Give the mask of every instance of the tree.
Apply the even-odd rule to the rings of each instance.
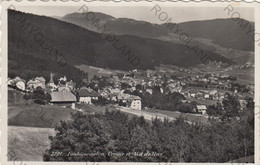
[[[119,111],[106,109],[105,114],[99,114],[89,115],[79,112],[72,114],[71,120],[61,122],[55,129],[57,133],[54,137],[50,137],[51,143],[50,149],[44,154],[44,161],[109,161],[116,162],[114,161],[163,162],[215,162],[222,163],[243,157],[254,155],[254,130],[245,120],[223,121],[213,121],[209,124],[202,124],[198,122],[191,124],[187,123],[185,119],[181,116],[174,121],[169,121],[167,118],[162,121],[157,118],[148,123],[143,117],[138,117],[134,116],[128,117],[128,115]],[[118,153],[120,152],[125,153],[142,152],[146,153],[150,152],[160,153],[162,156],[152,156],[154,157],[133,155],[124,156],[116,155],[108,156],[107,152]],[[98,153],[105,153],[93,157],[87,153]],[[74,153],[86,154],[83,156],[69,156]],[[253,105],[249,101],[250,107]],[[57,152],[62,153],[57,155]]]
[[[224,110],[223,113],[222,118],[225,119],[227,118],[228,120],[232,117],[238,117],[239,115],[239,111],[241,107],[239,102],[237,96],[234,96],[228,93],[226,93],[225,96],[224,100],[222,102]]]
[[[139,84],[136,85],[136,90],[142,90],[142,86]]]
[[[66,85],[66,82],[63,80],[62,80],[58,82],[61,83],[59,84]]]
[[[107,153],[108,146],[109,140],[109,135],[107,134],[108,126],[105,120],[100,120],[101,116],[99,115],[86,115],[82,113],[78,112],[72,115],[72,120],[67,122],[61,121],[60,125],[55,128],[57,132],[56,137],[50,137],[51,143],[51,147],[44,155],[44,161],[52,161],[57,160],[62,161],[102,161],[100,160],[106,161],[108,160],[107,155],[103,154],[98,155],[94,156],[88,155],[88,154],[96,152],[103,153]],[[82,156],[72,156],[73,153],[78,153],[85,154]],[[56,151],[62,153],[61,155],[53,156]]]
[[[40,104],[45,104],[46,102],[46,97],[45,93],[41,87],[37,87],[36,90],[33,91],[33,96],[32,96],[34,100],[35,103]]]
[[[35,89],[32,93],[26,94],[22,97],[26,100],[27,103],[29,99],[30,100],[33,100],[35,103],[40,104],[45,104],[49,103],[51,99],[51,95],[49,93],[45,93],[43,89],[41,87],[37,87],[36,90]]]

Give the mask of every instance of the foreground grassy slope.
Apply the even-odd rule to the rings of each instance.
[[[8,125],[18,126],[37,127],[52,128],[56,126],[60,121],[61,120],[69,120],[70,118],[70,113],[74,113],[75,111],[71,109],[67,108],[63,108],[56,106],[46,105],[42,106],[34,104],[29,105],[21,104],[12,104],[14,105],[9,105],[9,109],[8,112],[9,116],[8,121]]]
[[[15,158],[13,158],[9,156],[8,159],[10,161],[14,160],[16,158],[17,160],[30,161],[43,161],[42,156],[43,154],[50,146],[49,136],[53,136],[56,134],[55,133],[54,129],[48,128],[40,128],[26,127],[8,126],[8,152],[12,152],[15,153]]]

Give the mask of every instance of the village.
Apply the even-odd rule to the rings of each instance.
[[[72,4],[67,3],[37,4],[3,3],[3,26],[4,34],[2,47],[3,53],[3,97],[2,101],[3,141],[3,161],[7,164],[18,162],[24,164],[28,162],[39,163],[72,162],[72,164],[105,163],[109,164],[134,162],[159,164],[164,162],[177,163],[257,163],[256,134],[257,130],[256,125],[259,113],[256,112],[259,104],[257,84],[256,55],[258,51],[254,37],[259,29],[255,10],[260,9],[253,4],[222,3],[217,6],[209,3],[201,4],[146,2],[141,4],[133,1],[117,5],[107,2]]]
[[[112,104],[128,108],[134,110],[148,110],[153,108],[142,105],[142,99],[139,95],[153,95],[154,92],[158,92],[164,95],[171,93],[179,93],[185,97],[180,101],[183,103],[190,104],[195,102],[195,109],[191,112],[206,115],[207,115],[207,107],[212,104],[221,102],[225,97],[225,93],[229,92],[239,96],[239,101],[242,107],[246,104],[244,93],[253,95],[254,90],[253,85],[241,86],[237,83],[235,83],[236,77],[225,74],[213,73],[215,74],[196,74],[196,76],[174,76],[174,74],[170,74],[163,72],[158,72],[153,70],[139,71],[136,69],[127,73],[107,76],[95,76],[91,78],[91,80],[86,83],[79,82],[77,83],[67,79],[66,76],[59,78],[55,84],[53,79],[54,74],[50,73],[49,83],[42,77],[37,77],[27,81],[18,77],[8,79],[8,86],[26,93],[30,93],[39,88],[50,95],[51,98],[49,102],[50,105],[56,105],[62,107],[69,107],[73,109],[83,111],[75,105],[80,104],[86,104],[94,106],[95,103]],[[186,72],[190,73],[190,70],[179,68],[178,72]]]

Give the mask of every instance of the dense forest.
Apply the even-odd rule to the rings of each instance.
[[[162,162],[226,162],[243,157],[254,155],[254,121],[254,104],[251,100],[247,105],[247,110],[241,115],[239,120],[227,120],[219,122],[213,119],[207,124],[204,125],[200,123],[189,124],[181,117],[173,121],[155,119],[149,123],[142,117],[128,117],[128,115],[119,111],[112,110],[108,110],[103,114],[98,114],[88,115],[81,112],[72,115],[72,119],[66,122],[62,121],[55,129],[57,132],[56,136],[50,137],[51,143],[51,147],[43,156],[45,161],[115,161]],[[122,153],[120,154],[110,154],[112,153]],[[146,153],[155,153],[150,155]]]
[[[9,53],[8,60],[8,77],[13,78],[17,76],[27,81],[30,79],[37,77],[44,77],[46,81],[46,83],[49,82],[50,74],[51,73],[55,73],[54,78],[55,82],[58,78],[65,76],[69,79],[67,80],[72,80],[75,82],[79,82],[83,79],[88,78],[87,74],[73,66],[69,64],[67,64],[63,65],[53,61],[49,58],[37,58],[28,54],[26,55],[23,54],[18,52],[12,52],[14,53]]]
[[[197,48],[189,49],[184,44],[177,44],[159,40],[127,35],[117,36],[112,34],[108,34],[104,36],[73,24],[48,17],[35,15],[12,10],[8,10],[8,66],[10,76],[20,71],[26,76],[33,74],[45,73],[51,70],[58,72],[62,69],[57,66],[61,63],[65,71],[70,70],[75,76],[79,74],[74,65],[84,64],[104,68],[125,70],[136,69],[151,69],[162,64],[168,64],[180,66],[194,66],[203,63],[201,53]],[[221,55],[205,50],[203,55],[205,54],[212,59],[218,61],[231,64],[232,62]],[[138,58],[140,63],[132,62]]]

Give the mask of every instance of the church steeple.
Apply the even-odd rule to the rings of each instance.
[[[52,82],[54,84],[53,78],[54,74],[52,73],[50,73],[50,79],[49,83],[51,84]]]

